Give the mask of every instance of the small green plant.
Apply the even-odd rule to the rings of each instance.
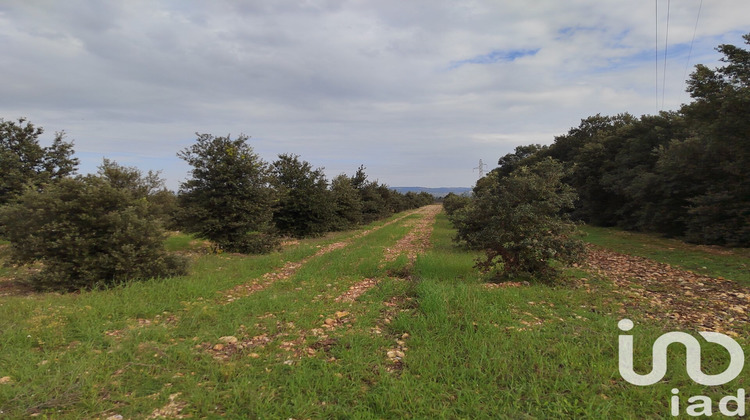
[[[186,273],[186,263],[183,258],[167,254],[163,247],[164,235],[160,225],[150,217],[149,207],[146,199],[137,199],[125,189],[117,188],[101,177],[89,176],[64,179],[50,185],[43,191],[29,190],[19,198],[17,203],[5,207],[0,213],[0,221],[5,227],[7,236],[11,243],[10,256],[12,262],[18,264],[42,263],[43,268],[28,279],[37,289],[72,290],[114,284],[134,279],[175,276]]]

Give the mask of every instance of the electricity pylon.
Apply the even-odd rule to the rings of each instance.
[[[484,169],[487,165],[483,163],[482,159],[479,159],[479,162],[478,167],[473,168],[473,170],[474,170],[478,169],[479,177],[480,178],[482,178],[484,175]]]

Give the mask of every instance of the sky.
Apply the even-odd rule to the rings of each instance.
[[[498,159],[521,144],[549,144],[590,115],[628,112],[637,116],[675,109],[690,101],[684,83],[696,63],[719,67],[718,44],[743,45],[742,35],[750,32],[750,0],[598,0],[480,0],[301,0],[297,1],[161,0],[0,0],[0,77],[0,117],[10,121],[23,117],[46,130],[40,142],[48,146],[57,130],[74,142],[81,173],[93,173],[104,157],[143,170],[161,170],[167,186],[175,191],[189,176],[190,168],[176,153],[194,143],[197,133],[251,137],[249,143],[265,161],[272,162],[281,153],[297,154],[332,178],[341,173],[352,174],[363,164],[370,179],[392,186],[457,187],[476,183],[480,158],[492,170]]]

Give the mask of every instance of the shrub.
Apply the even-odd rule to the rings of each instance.
[[[147,202],[135,198],[124,189],[114,187],[107,181],[98,176],[61,179],[40,192],[29,188],[15,203],[0,210],[0,221],[5,224],[8,238],[11,242],[11,262],[19,264],[42,263],[41,271],[31,276],[28,281],[38,289],[73,290],[116,284],[136,279],[182,275],[186,272],[186,261],[180,257],[167,254],[163,247],[164,235],[158,223],[151,219]]]
[[[455,213],[459,210],[467,206],[471,202],[471,198],[463,195],[458,195],[451,192],[443,198],[443,207],[446,214],[451,219]]]
[[[583,243],[574,237],[577,229],[561,212],[572,207],[576,196],[571,187],[561,182],[565,172],[561,164],[550,157],[531,166],[521,166],[505,177],[496,172],[491,172],[475,190],[475,197],[470,204],[454,213],[453,221],[458,230],[457,239],[466,243],[470,248],[484,251],[485,257],[477,260],[477,266],[486,272],[496,268],[501,270],[504,277],[514,277],[528,275],[544,281],[552,281],[559,272],[549,264],[554,260],[564,263],[577,262],[583,254]]]
[[[179,197],[180,209],[180,223],[186,231],[194,233],[201,238],[211,240],[223,251],[249,253],[269,252],[278,246],[279,240],[274,234],[272,206],[276,195],[270,185],[271,180],[267,163],[260,158],[246,142],[249,137],[242,135],[233,141],[230,137],[217,137],[207,134],[198,134],[197,143],[177,154],[192,166],[192,178],[182,184]]]
[[[271,165],[272,183],[276,189],[278,200],[274,210],[273,218],[276,227],[282,234],[290,235],[298,238],[323,235],[332,227],[335,211],[331,193],[328,189],[328,183],[322,168],[313,169],[310,163],[299,160],[299,156],[283,154]]]

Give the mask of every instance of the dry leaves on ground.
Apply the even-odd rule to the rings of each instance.
[[[624,296],[627,300],[625,307],[637,307],[650,318],[660,320],[668,319],[682,327],[702,329],[736,335],[732,330],[739,323],[747,323],[750,310],[750,291],[734,282],[723,278],[712,278],[640,257],[618,253],[605,249],[589,246],[588,265],[594,273],[609,278],[616,286],[615,292]]]

